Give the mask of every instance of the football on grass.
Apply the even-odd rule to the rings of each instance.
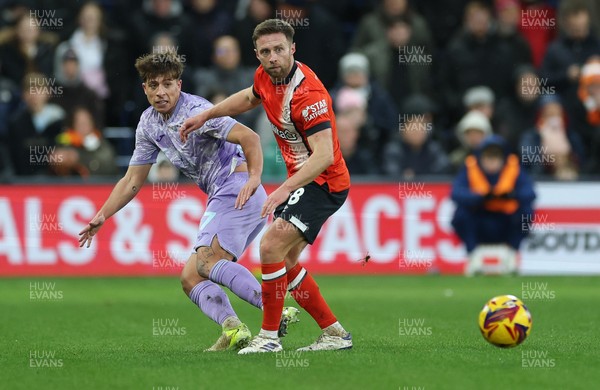
[[[522,343],[528,336],[531,330],[532,324],[532,318],[530,312],[520,299],[512,295],[502,295],[490,299],[484,306],[479,315],[479,328],[484,338],[493,345],[504,348],[514,347]]]

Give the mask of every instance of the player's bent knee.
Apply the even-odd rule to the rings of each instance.
[[[202,277],[196,273],[190,272],[184,268],[180,276],[180,280],[183,290],[188,297],[193,289],[198,283],[208,279]]]
[[[268,263],[282,261],[289,251],[300,238],[299,234],[294,226],[287,222],[277,219],[285,224],[272,225],[263,236],[260,243],[260,251],[261,261]]]
[[[190,256],[180,275],[180,280],[182,287],[183,291],[189,296],[193,288],[199,283],[207,279],[198,274],[196,270],[196,258],[198,257],[194,254]]]
[[[224,257],[220,254],[216,253],[209,247],[201,247],[197,249],[196,262],[196,268],[197,274],[204,278],[208,279],[213,266]]]
[[[280,256],[280,261],[284,254],[283,249],[282,241],[273,236],[269,236],[265,235],[261,240],[260,245],[260,252],[261,260],[264,258],[269,258],[275,256]]]

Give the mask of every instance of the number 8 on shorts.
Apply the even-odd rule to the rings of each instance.
[[[330,192],[327,183],[321,185],[313,181],[305,186],[297,189],[291,193],[287,201],[276,208],[274,215],[275,218],[281,218],[289,222],[296,227],[309,243],[312,244],[316,238],[322,226],[328,218],[340,208],[348,196],[348,189],[338,192]]]

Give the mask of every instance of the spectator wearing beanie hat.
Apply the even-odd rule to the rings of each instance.
[[[381,155],[382,147],[389,139],[394,132],[398,125],[398,111],[391,97],[381,85],[370,77],[370,69],[369,62],[366,56],[360,53],[348,53],[342,57],[339,63],[339,79],[335,87],[331,92],[331,96],[335,102],[338,92],[343,88],[348,87],[353,89],[363,96],[367,103],[367,112],[372,132],[368,134],[363,134],[363,141],[367,140],[372,153],[376,155]]]
[[[476,110],[472,110],[465,115],[458,124],[456,128],[456,135],[462,145],[450,153],[450,160],[453,167],[457,170],[462,166],[466,157],[479,147],[484,138],[492,134],[492,128],[489,120],[487,116],[481,112]]]
[[[463,96],[463,104],[468,111],[475,110],[482,112],[491,121],[494,115],[495,94],[488,86],[477,86],[468,89]]]

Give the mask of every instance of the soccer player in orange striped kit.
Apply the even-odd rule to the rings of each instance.
[[[262,208],[262,218],[274,213],[274,221],[265,233],[260,244],[262,276],[263,320],[260,332],[240,354],[282,351],[282,346],[277,334],[286,291],[316,320],[323,334],[312,344],[299,350],[304,351],[348,349],[352,347],[352,337],[340,324],[323,298],[315,281],[297,261],[306,244],[312,244],[325,221],[342,206],[348,195],[350,184],[349,173],[340,151],[331,97],[317,76],[310,68],[294,59],[295,48],[293,27],[283,20],[270,19],[259,24],[254,30],[253,39],[256,55],[261,64],[255,73],[253,86],[236,93],[213,107],[185,121],[179,132],[183,140],[210,119],[223,116],[234,116],[250,110],[262,103],[283,156],[288,172],[288,179],[269,195]]]

